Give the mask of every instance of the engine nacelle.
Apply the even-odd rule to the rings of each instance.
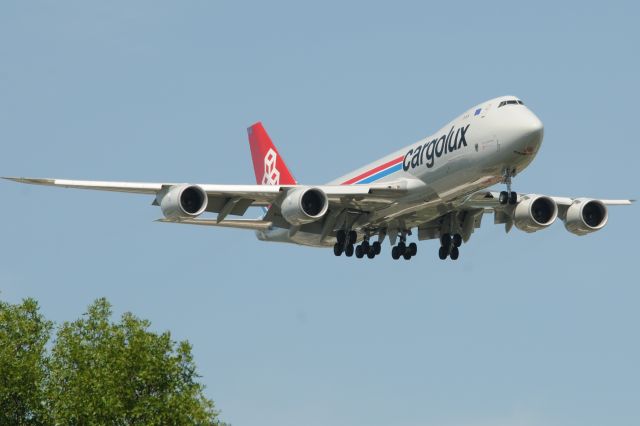
[[[567,210],[566,217],[564,221],[565,227],[571,233],[581,236],[602,229],[606,224],[608,220],[608,211],[606,206],[599,200],[587,199],[576,199]]]
[[[313,222],[324,216],[328,208],[328,200],[326,195],[320,188],[298,188],[290,191],[281,204],[281,213],[285,220],[292,225],[297,226]]]
[[[513,214],[514,225],[519,229],[526,232],[531,233],[545,228],[552,224],[556,219],[558,214],[558,209],[557,205],[553,199],[545,196],[537,195],[532,195],[526,197],[516,205]]]
[[[162,212],[166,218],[175,220],[192,218],[198,216],[204,212],[207,206],[208,198],[206,193],[200,186],[194,185],[179,185],[170,187],[160,198],[159,202]]]

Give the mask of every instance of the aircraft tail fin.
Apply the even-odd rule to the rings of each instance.
[[[264,128],[260,121],[247,128],[252,158],[257,185],[294,185],[297,183],[287,167],[283,159]]]

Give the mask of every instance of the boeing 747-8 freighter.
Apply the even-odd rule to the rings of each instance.
[[[229,227],[254,230],[259,240],[332,248],[335,255],[375,258],[386,238],[390,242],[392,258],[410,259],[417,254],[417,243],[408,241],[409,236],[416,235],[418,240],[439,239],[439,259],[458,259],[460,247],[480,225],[484,214],[493,213],[495,223],[504,225],[507,232],[513,227],[529,233],[545,229],[559,217],[568,231],[576,235],[585,235],[602,229],[608,221],[608,205],[630,205],[633,200],[614,200],[547,196],[536,194],[518,194],[512,190],[512,179],[533,161],[543,141],[543,123],[515,96],[503,96],[488,101],[469,109],[429,137],[407,146],[324,185],[305,185],[296,181],[260,122],[249,127],[248,134],[256,180],[256,185],[233,185],[115,182],[28,178],[6,178],[24,183],[153,195],[164,216],[160,222]],[[260,219],[233,219],[228,216],[243,216],[250,206],[262,206],[264,213]],[[499,183],[506,184],[504,190],[496,192],[487,189]],[[213,213],[215,217],[202,217],[207,213]]]

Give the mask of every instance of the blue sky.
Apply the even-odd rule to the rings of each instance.
[[[191,341],[206,389],[231,424],[244,425],[636,425],[640,422],[640,367],[637,206],[610,208],[609,225],[601,232],[580,238],[567,233],[560,223],[530,236],[516,230],[507,235],[487,217],[455,263],[437,260],[437,242],[420,242],[418,256],[409,262],[392,260],[387,251],[375,261],[335,258],[330,251],[258,242],[251,232],[160,224],[151,197],[24,186],[0,181],[0,297],[14,303],[29,295],[39,300],[45,315],[59,322],[77,318],[92,300],[106,295],[119,314],[127,310],[152,321],[154,329]],[[545,123],[545,142],[535,162],[514,181],[518,192],[615,198],[638,198],[638,15],[636,2],[458,2],[454,4],[345,2],[103,2],[3,1],[0,10],[0,175],[93,179],[215,183],[254,183],[245,127],[261,119],[299,182],[322,183],[426,136],[470,106],[505,93],[519,96]]]

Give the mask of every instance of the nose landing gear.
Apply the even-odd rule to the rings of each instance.
[[[499,203],[503,205],[509,204],[513,205],[517,204],[517,193],[511,190],[512,180],[516,173],[515,169],[504,168],[506,169],[503,172],[503,178],[502,183],[505,183],[507,186],[507,191],[501,191],[499,197]]]

